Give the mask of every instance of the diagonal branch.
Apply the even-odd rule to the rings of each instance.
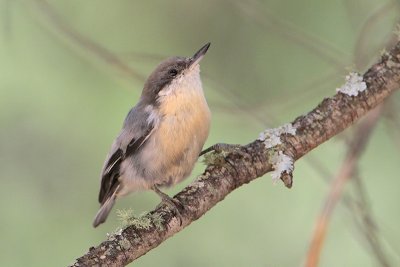
[[[205,171],[191,184],[178,193],[174,198],[181,202],[184,208],[181,212],[181,222],[167,206],[161,205],[143,217],[144,222],[128,226],[96,247],[91,249],[71,266],[123,266],[142,256],[155,247],[199,218],[235,189],[273,170],[269,155],[275,152],[275,147],[266,150],[263,142],[257,140],[244,146],[236,153],[231,153],[226,156],[220,155],[214,155],[214,161],[208,165]],[[383,55],[380,61],[374,65],[364,74],[363,79],[367,85],[367,89],[356,96],[350,96],[340,93],[330,98],[324,99],[316,108],[305,115],[297,118],[291,123],[296,130],[296,135],[281,135],[282,144],[278,148],[296,161],[316,147],[342,131],[382,102],[399,88],[400,78],[400,41],[390,52]]]
[[[71,41],[89,52],[101,60],[110,65],[122,73],[127,75],[132,78],[140,81],[144,81],[145,77],[132,68],[127,64],[122,59],[106,48],[100,45],[86,36],[74,30],[57,12],[54,8],[48,1],[44,0],[33,0],[39,10],[46,20],[48,20],[54,28],[66,37]]]

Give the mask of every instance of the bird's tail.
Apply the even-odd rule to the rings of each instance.
[[[115,190],[106,200],[101,206],[95,217],[94,221],[93,222],[93,227],[96,227],[102,223],[104,223],[106,220],[115,202],[117,190]]]

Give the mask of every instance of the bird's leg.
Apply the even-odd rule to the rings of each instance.
[[[217,143],[202,151],[199,156],[201,156],[212,151],[214,151],[218,153],[226,152],[230,153],[231,152],[236,152],[240,154],[245,154],[239,149],[243,146],[235,144]]]
[[[163,202],[165,202],[170,208],[174,210],[176,214],[180,221],[180,226],[182,223],[182,218],[183,218],[180,212],[180,211],[184,209],[182,203],[177,200],[172,198],[168,195],[160,190],[156,185],[153,185],[151,189],[156,193],[159,195]]]

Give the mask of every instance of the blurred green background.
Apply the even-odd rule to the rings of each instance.
[[[323,1],[316,0],[268,1],[167,1],[43,0],[0,0],[0,7],[0,219],[0,266],[65,266],[103,240],[118,227],[117,209],[132,208],[137,215],[158,205],[159,199],[153,192],[145,192],[127,197],[118,202],[106,223],[96,230],[90,225],[98,207],[99,174],[106,154],[128,111],[137,101],[145,78],[163,58],[173,55],[190,56],[207,41],[213,43],[202,65],[203,84],[213,116],[212,130],[206,146],[219,142],[246,144],[256,138],[263,129],[280,125],[310,110],[324,98],[333,95],[350,70],[363,71],[378,58],[381,52],[396,41],[396,25],[400,17],[400,2],[385,0],[357,0]],[[279,182],[274,187],[269,174],[238,189],[196,222],[135,262],[135,266],[301,266],[304,261],[316,219],[329,188],[328,180],[337,170],[346,153],[345,139],[353,132],[349,129],[296,163],[294,187],[289,191]],[[400,266],[399,151],[399,121],[391,116],[380,121],[360,162],[359,170],[369,199],[369,213],[373,215],[378,226],[381,245],[392,266]],[[351,210],[339,204],[330,224],[320,266],[380,266],[369,245],[353,220],[363,212]],[[191,178],[167,191],[171,195],[179,191],[205,168],[199,160]],[[358,199],[351,181],[345,193]],[[391,102],[394,108],[399,107],[399,95],[394,95]]]

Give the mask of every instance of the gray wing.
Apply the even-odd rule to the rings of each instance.
[[[154,128],[153,124],[147,122],[148,115],[144,113],[140,114],[135,107],[133,108],[126,117],[122,131],[114,142],[104,164],[101,176],[101,184],[98,201],[102,204],[110,197],[111,197],[118,187],[119,183],[120,170],[121,164],[127,157],[132,156],[140,150],[151,134]]]

